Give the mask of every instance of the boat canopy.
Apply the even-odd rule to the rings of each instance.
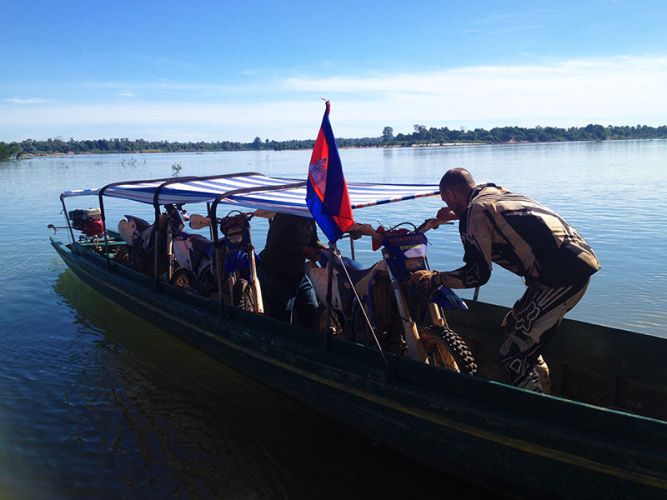
[[[245,208],[259,209],[310,217],[310,213],[306,204],[306,181],[295,179],[270,177],[259,173],[250,172],[207,177],[188,177],[121,182],[113,183],[102,188],[67,191],[61,194],[61,198],[90,195],[100,195],[131,200],[153,205],[178,204],[219,201],[221,203],[234,204]],[[422,197],[433,196],[439,193],[438,185],[402,184],[347,183],[352,208],[355,209]]]

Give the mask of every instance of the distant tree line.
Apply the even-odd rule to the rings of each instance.
[[[428,127],[417,124],[411,134],[399,133],[395,135],[392,127],[385,126],[380,137],[350,138],[337,138],[338,147],[416,146],[421,145],[456,143],[484,143],[488,144],[533,142],[589,141],[667,138],[667,126],[652,127],[644,125],[628,126],[606,126],[590,124],[584,127],[559,128],[538,126],[533,128],[513,127],[498,127],[488,130],[479,128],[472,130]],[[210,142],[185,142],[151,141],[123,138],[87,140],[70,140],[51,139],[40,141],[29,139],[20,142],[6,143],[0,142],[0,160],[23,155],[62,154],[136,153],[155,152],[201,152],[267,150],[288,150],[311,149],[315,143],[313,139],[278,141],[257,137],[251,142],[247,143],[226,141]]]
[[[20,147],[15,143],[7,144],[0,141],[0,161],[15,157],[20,151]]]
[[[385,127],[382,136],[382,144],[395,145],[442,144],[455,142],[470,143],[482,143],[545,142],[578,141],[590,141],[638,139],[667,138],[667,126],[652,127],[644,125],[630,126],[606,126],[590,124],[584,127],[575,127],[565,128],[537,126],[533,128],[513,127],[498,127],[488,130],[479,128],[472,130],[451,130],[447,127],[441,128],[428,128],[423,125],[414,125],[414,132],[410,134],[404,134],[400,133],[394,136],[392,127]]]

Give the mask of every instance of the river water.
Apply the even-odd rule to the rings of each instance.
[[[180,168],[180,175],[208,175],[253,170],[277,176],[303,178],[311,152],[257,152],[85,156],[35,159],[0,163],[0,278],[0,498],[103,497],[285,498],[404,497],[419,492],[449,493],[469,498],[476,490],[373,443],[213,361],[115,305],[79,282],[56,256],[48,241],[47,223],[63,224],[58,196],[62,190],[100,186],[113,181],[168,176]],[[594,276],[586,296],[568,317],[667,337],[667,267],[663,260],[667,246],[667,174],[667,141],[644,141],[389,149],[344,150],[340,151],[348,181],[437,183],[448,167],[468,167],[479,182],[493,182],[529,195],[560,213],[591,243],[604,267]],[[432,217],[442,203],[436,198],[358,210],[354,216],[361,222],[389,224]],[[451,269],[461,264],[461,245],[454,225],[430,233],[429,259],[434,269]],[[523,291],[520,279],[496,268],[489,284],[481,289],[480,300],[510,306]],[[127,212],[151,219],[151,208],[111,199],[107,208],[111,222]],[[363,240],[357,243],[357,258],[369,264],[378,258]],[[258,248],[263,247],[267,224],[259,220],[252,229]],[[70,209],[97,205],[95,199],[72,199]]]

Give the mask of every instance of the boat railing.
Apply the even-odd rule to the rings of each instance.
[[[167,186],[184,182],[199,181],[235,177],[241,177],[257,175],[262,175],[257,172],[244,172],[240,173],[205,176],[186,176],[155,179],[114,182],[106,185],[100,189],[98,194],[102,221],[106,229],[106,221],[103,197],[108,190],[120,186],[129,186],[150,183],[160,182],[155,191],[153,198],[153,205],[155,213],[155,241],[158,241],[159,234],[160,200],[160,193]],[[155,246],[154,284],[154,288],[157,289],[159,285],[158,264],[158,255],[159,249],[157,243]],[[109,268],[111,265],[108,249],[108,245],[105,245],[105,255]],[[105,243],[108,243],[108,238],[105,230]]]

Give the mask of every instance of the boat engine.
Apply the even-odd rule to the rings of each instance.
[[[101,212],[99,208],[90,208],[86,209],[78,209],[69,211],[68,215],[74,229],[81,231],[85,236],[92,237],[98,237],[104,235],[104,226],[101,217]]]

